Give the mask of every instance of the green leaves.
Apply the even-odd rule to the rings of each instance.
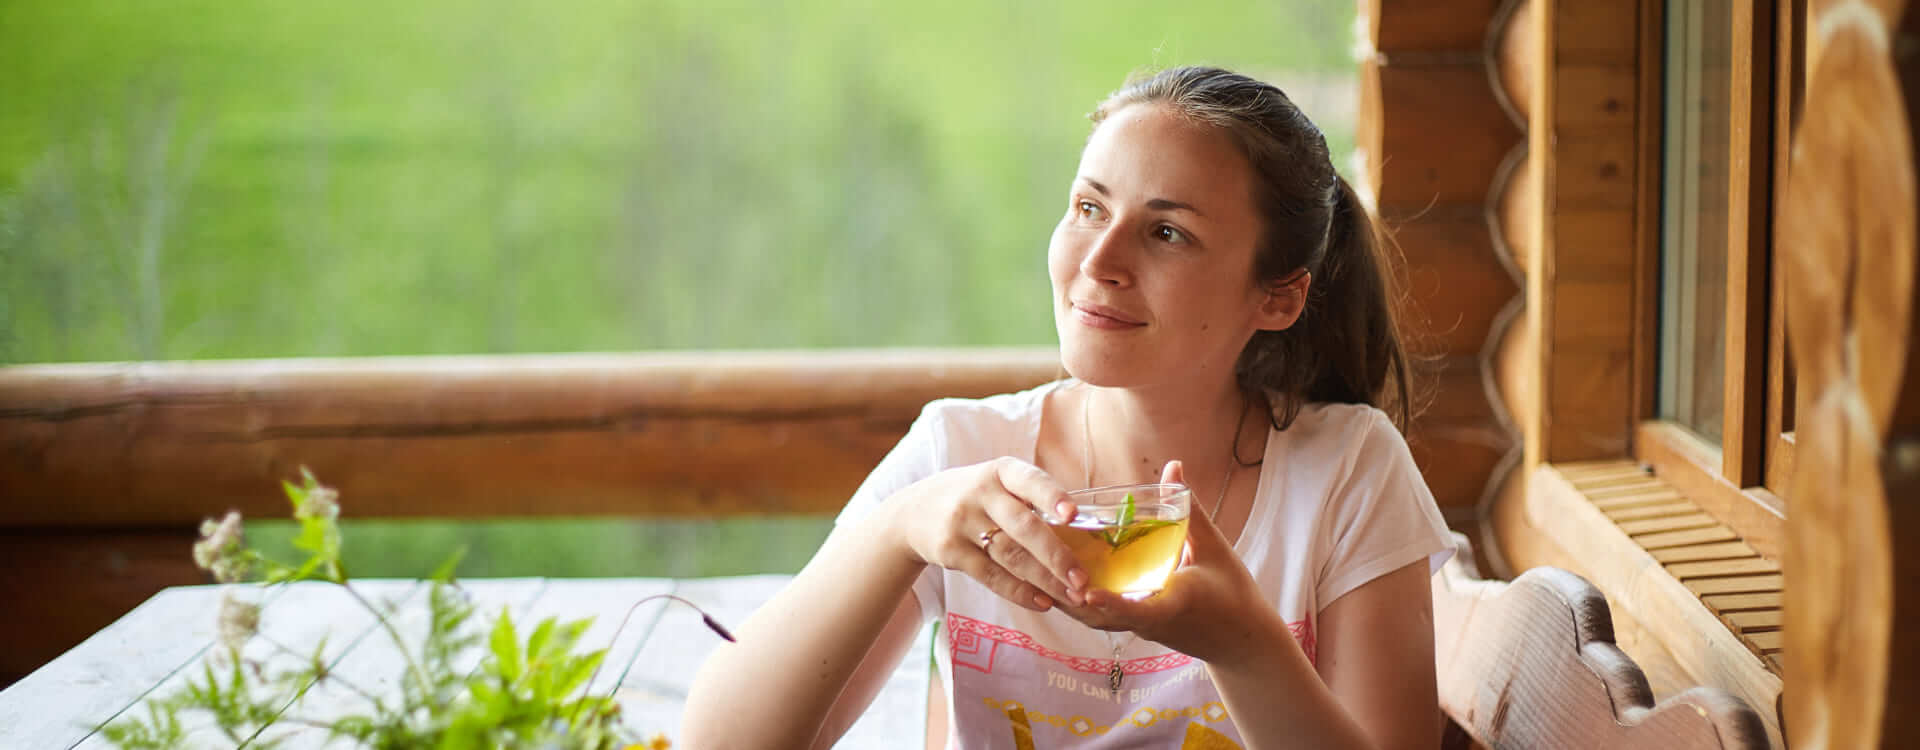
[[[590,618],[561,624],[555,617],[540,621],[522,643],[509,613],[503,610],[487,639],[490,657],[467,683],[468,700],[456,703],[440,747],[494,747],[514,745],[514,741],[558,732],[570,741],[598,738],[609,745],[589,743],[568,747],[610,747],[616,730],[617,706],[608,698],[574,694],[581,690],[607,654],[604,649],[581,654],[572,653],[590,624]]]
[[[179,714],[184,711],[204,713],[233,746],[269,747],[291,736],[284,732],[270,737],[267,730],[300,725],[379,750],[438,748],[457,750],[525,747],[607,750],[631,741],[618,723],[619,706],[611,697],[586,694],[586,688],[607,651],[576,652],[591,620],[561,623],[553,617],[542,621],[523,637],[507,610],[485,631],[471,626],[475,608],[452,580],[463,550],[454,554],[432,572],[428,595],[428,622],[424,635],[405,635],[394,622],[395,608],[371,603],[350,585],[341,561],[338,495],[303,469],[301,484],[282,483],[300,529],[292,544],[308,556],[297,567],[271,560],[241,541],[238,515],[207,525],[195,552],[208,566],[234,573],[261,572],[267,584],[316,579],[339,585],[371,614],[399,651],[404,667],[398,697],[373,695],[334,672],[325,655],[325,637],[311,653],[296,653],[269,640],[289,668],[269,673],[266,663],[246,656],[240,636],[224,661],[209,660],[174,694],[148,700],[145,720],[133,714],[102,729],[103,736],[118,747],[145,750],[180,747],[186,740]],[[369,706],[365,712],[341,717],[283,716],[311,686],[329,682],[363,697]],[[471,669],[473,650],[485,647],[478,669]]]
[[[493,656],[494,667],[508,683],[518,679],[523,664],[515,635],[515,629],[509,612],[503,609],[489,639],[489,647]]]
[[[1124,503],[1115,525],[1100,532],[1101,538],[1113,549],[1118,549],[1162,527],[1176,524],[1178,521],[1158,520],[1135,521],[1136,511],[1136,502],[1133,494],[1129,493],[1124,496]]]
[[[429,575],[428,580],[438,583],[453,583],[456,567],[464,558],[467,551],[466,546],[461,546],[445,560]]]
[[[104,737],[115,746],[129,750],[163,750],[180,747],[184,742],[184,730],[176,714],[176,708],[166,701],[149,701],[146,706],[148,714],[148,720],[133,717],[108,725],[101,730]]]
[[[341,538],[337,520],[339,510],[336,490],[320,485],[309,471],[302,467],[303,484],[299,486],[283,481],[282,486],[293,507],[293,514],[300,528],[291,544],[297,549],[309,553],[309,558],[286,580],[304,580],[315,576],[316,570],[320,579],[342,584],[346,578],[340,562]]]
[[[1102,538],[1108,543],[1110,547],[1116,548],[1120,545],[1119,538],[1127,526],[1131,523],[1136,511],[1135,499],[1131,493],[1127,493],[1124,497],[1124,504],[1114,525],[1100,532]]]

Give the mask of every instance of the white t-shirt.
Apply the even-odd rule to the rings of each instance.
[[[1054,609],[1040,614],[1005,601],[964,574],[929,565],[912,588],[923,617],[942,621],[934,652],[949,698],[949,748],[1219,748],[1244,746],[1201,662],[1130,634],[1105,635]],[[1270,431],[1251,513],[1234,549],[1312,660],[1317,615],[1327,604],[1375,578],[1426,557],[1434,570],[1452,553],[1446,526],[1398,431],[1380,410],[1362,404],[1309,404],[1286,431]],[[929,403],[904,438],[869,476],[837,520],[844,524],[860,518],[898,490],[942,470],[1008,456],[1033,462],[1045,396],[1072,381],[1058,381],[1026,391],[976,400],[945,399]],[[1118,693],[1108,689],[1115,642],[1125,674]]]

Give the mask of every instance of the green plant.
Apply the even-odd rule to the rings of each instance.
[[[375,749],[559,748],[589,750],[626,747],[658,750],[669,745],[663,736],[641,745],[618,722],[620,707],[611,696],[586,693],[607,651],[577,651],[590,619],[563,622],[548,617],[524,634],[504,609],[483,636],[474,622],[475,611],[453,579],[458,552],[429,577],[427,629],[416,649],[393,623],[393,609],[373,604],[352,585],[341,563],[338,495],[303,469],[303,484],[282,483],[299,529],[292,546],[308,556],[296,566],[276,561],[245,543],[240,513],[205,522],[193,550],[195,562],[223,585],[255,581],[266,587],[310,579],[338,585],[370,613],[401,656],[398,696],[378,696],[332,671],[322,642],[309,654],[297,653],[259,633],[261,607],[224,592],[220,607],[218,652],[176,692],[146,701],[146,716],[129,717],[103,728],[104,737],[120,748],[174,748],[187,746],[182,714],[201,713],[234,746],[274,747],[296,731],[319,731]],[[292,715],[288,709],[313,686],[335,683],[367,700],[370,710],[337,718]],[[268,643],[275,655],[294,658],[299,666],[275,669],[243,654],[243,646],[256,638]],[[457,666],[480,648],[480,666],[468,673]],[[703,621],[721,637],[732,640],[724,628],[703,612]]]

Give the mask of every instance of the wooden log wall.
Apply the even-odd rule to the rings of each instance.
[[[1505,183],[1525,139],[1492,74],[1489,27],[1501,10],[1499,0],[1466,0],[1438,3],[1427,0],[1362,0],[1360,13],[1366,47],[1361,55],[1362,89],[1358,139],[1361,173],[1355,180],[1391,232],[1406,260],[1406,319],[1413,324],[1412,347],[1426,360],[1424,407],[1408,434],[1412,450],[1450,523],[1466,531],[1477,531],[1484,505],[1515,458],[1519,434],[1491,385],[1492,353],[1516,313],[1521,290],[1511,254],[1499,237],[1505,233],[1486,208]]]
[[[1502,478],[1488,512],[1507,575],[1537,565],[1558,563],[1560,554],[1525,518],[1526,478],[1543,464],[1626,456],[1638,415],[1650,411],[1652,339],[1636,333],[1651,330],[1655,302],[1635,280],[1657,272],[1660,26],[1662,4],[1656,0],[1621,3],[1562,3],[1549,0],[1518,0],[1492,31],[1494,76],[1527,130],[1524,157],[1488,206],[1526,288],[1524,311],[1492,346],[1493,381],[1523,438],[1522,458]]]
[[[1799,377],[1796,466],[1790,489],[1785,558],[1786,725],[1795,748],[1920,747],[1920,650],[1911,626],[1920,616],[1920,460],[1920,330],[1914,294],[1920,290],[1920,188],[1920,127],[1920,15],[1903,0],[1810,2],[1805,113],[1793,145],[1777,262],[1786,275],[1789,336]]]

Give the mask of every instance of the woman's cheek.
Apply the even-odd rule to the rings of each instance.
[[[1071,262],[1066,256],[1063,234],[1066,228],[1066,221],[1064,218],[1055,228],[1050,238],[1047,256],[1049,277],[1056,290],[1060,292],[1069,276],[1068,271],[1071,267]]]

